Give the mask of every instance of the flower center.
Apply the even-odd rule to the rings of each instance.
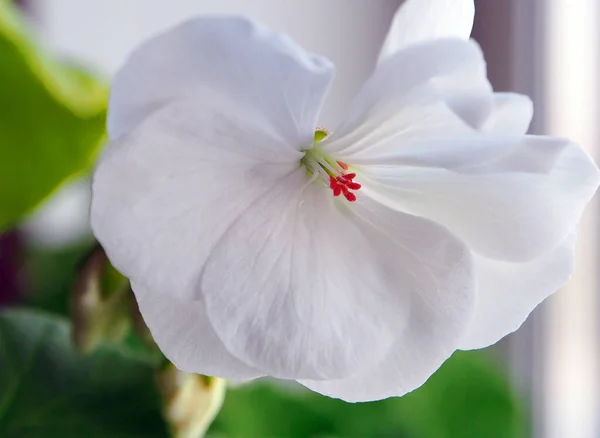
[[[300,162],[306,167],[308,174],[316,180],[321,182],[332,190],[333,196],[337,197],[343,195],[346,200],[350,202],[355,202],[358,197],[352,192],[360,189],[361,185],[353,181],[356,176],[356,173],[349,172],[349,166],[345,163],[331,157],[318,147],[319,143],[329,135],[325,130],[319,128],[315,131],[313,147],[307,151]]]

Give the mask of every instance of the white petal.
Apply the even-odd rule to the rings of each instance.
[[[573,233],[554,250],[531,262],[518,264],[497,261],[478,256],[474,258],[478,281],[478,302],[474,320],[466,338],[461,341],[460,349],[473,349],[482,348],[493,344],[519,328],[536,306],[556,291],[569,279],[574,267],[574,256],[575,234]]]
[[[197,296],[197,278],[212,248],[228,227],[281,178],[297,169],[303,154],[265,129],[249,114],[232,112],[230,108],[220,108],[212,101],[207,109],[200,103],[181,102],[172,104],[153,114],[132,133],[113,142],[99,161],[93,180],[91,219],[93,231],[116,268],[136,283],[185,299]]]
[[[346,136],[339,138],[335,135],[323,141],[322,146],[338,159],[356,165],[438,167],[450,169],[469,169],[492,160],[497,160],[499,148],[507,149],[507,139],[493,136],[483,137],[480,132],[467,125],[461,120],[442,102],[415,102],[398,109],[390,123],[382,123],[372,127],[371,123],[362,125]],[[520,138],[512,138],[512,145],[515,149],[518,145]],[[337,152],[338,147],[343,150]]]
[[[434,325],[424,325],[420,328],[426,331],[415,337],[406,337],[394,345],[389,355],[378,364],[367,370],[346,379],[332,380],[298,380],[301,384],[312,390],[327,396],[341,399],[348,402],[367,402],[402,396],[422,386],[427,380],[454,352],[449,350],[446,346],[450,344],[443,345],[444,339],[438,338],[439,333],[433,334]],[[423,349],[421,342],[427,340]]]
[[[209,319],[227,349],[247,363],[275,377],[321,379],[341,378],[369,368],[385,357],[398,338],[417,344],[432,357],[431,362],[423,365],[427,371],[433,371],[455,348],[469,322],[474,306],[474,280],[471,276],[470,252],[464,245],[442,228],[427,221],[390,210],[366,197],[351,205],[331,196],[331,190],[312,183],[302,189],[306,180],[305,169],[299,169],[297,173],[282,181],[246,211],[214,248],[203,272],[201,284]],[[406,364],[397,365],[407,371],[413,358],[405,358]]]
[[[190,20],[150,40],[135,51],[114,80],[110,101],[108,123],[109,136],[114,139],[131,131],[152,112],[170,102],[189,99],[214,102],[225,100],[240,112],[254,112],[272,125],[277,134],[297,147],[312,139],[319,108],[333,77],[333,65],[324,58],[307,53],[288,38],[257,25],[243,18],[220,16],[205,16]]]
[[[596,191],[599,181],[598,168],[580,147],[565,140],[528,136],[515,148],[510,140],[508,146],[492,149],[498,158],[476,166],[448,169],[442,158],[439,168],[379,165],[363,167],[365,189],[369,191],[369,184],[373,184],[372,196],[389,205],[415,215],[426,217],[445,226],[462,239],[477,253],[486,257],[505,261],[522,262],[533,260],[555,247],[564,240],[580,219],[584,208]],[[458,146],[455,153],[462,157],[462,152]]]
[[[439,39],[450,38],[468,39],[472,31],[475,9],[473,0],[406,0],[399,8],[393,20],[387,37],[382,49],[380,57],[384,59],[411,45],[426,41]]]
[[[431,267],[435,267],[433,273],[439,269],[446,270],[446,276],[442,281],[438,281],[438,288],[414,295],[410,303],[410,321],[401,333],[385,358],[370,368],[357,373],[348,378],[335,380],[299,380],[302,384],[313,390],[328,396],[342,399],[349,402],[359,402],[376,400],[403,395],[421,386],[453,353],[457,344],[456,336],[464,330],[464,325],[469,323],[473,309],[472,290],[469,286],[457,295],[455,287],[459,287],[465,272],[451,272],[454,261],[449,254],[438,253],[434,256],[433,250],[426,258]],[[428,232],[416,231],[411,238],[414,245],[430,245],[437,239]],[[398,221],[391,215],[379,215],[379,219],[369,216],[382,226],[392,228],[387,221]],[[423,275],[415,271],[414,276]],[[402,262],[397,266],[404,266]]]
[[[413,324],[411,302],[420,303],[415,294],[434,301],[437,292],[459,303],[445,319],[460,319],[466,328],[472,297],[469,251],[446,231],[428,222],[381,208],[381,218],[354,219],[350,212],[339,211],[329,189],[310,182],[303,204],[298,194],[309,181],[305,170],[299,167],[300,152],[281,144],[247,120],[232,120],[218,111],[211,124],[204,122],[207,114],[195,105],[179,103],[167,107],[151,116],[133,133],[112,144],[98,165],[93,184],[92,227],[115,266],[135,283],[138,299],[145,304],[147,290],[158,291],[175,300],[205,299],[209,319],[228,351],[254,368],[276,376],[317,378],[341,377],[380,360],[406,326]],[[162,347],[185,367],[194,370],[195,364],[176,343],[173,350],[167,350],[172,334],[166,331]],[[441,316],[434,312],[420,321],[438,321]],[[462,328],[449,325],[455,337]],[[160,308],[145,311],[159,315]],[[195,125],[208,127],[199,131]]]
[[[228,352],[213,330],[207,318],[204,304],[200,301],[190,302],[185,302],[163,291],[155,292],[136,284],[132,284],[141,313],[152,334],[153,338],[166,357],[179,369],[185,372],[225,378],[236,381],[243,381],[257,378],[263,376],[260,372],[245,364]]]
[[[534,110],[532,100],[528,97],[523,95],[512,93],[494,93],[494,108],[492,113],[482,127],[482,130],[495,133],[509,135],[524,135],[528,131],[533,115]]]
[[[476,313],[467,336],[460,343],[460,349],[475,349],[491,345],[518,328],[536,306],[560,287],[568,279],[573,267],[573,253],[574,235],[572,235],[555,250],[540,258],[528,263],[514,264],[495,261],[476,256],[474,260],[478,279],[479,296]],[[386,359],[368,371],[346,379],[329,381],[312,381],[304,380],[300,382],[309,388],[322,394],[352,402],[368,401],[403,395],[423,384],[434,371],[432,364],[439,363],[441,357],[433,358],[430,352],[422,348],[423,342],[422,338],[408,338],[403,342],[398,342]]]
[[[342,126],[328,139],[326,148],[334,155],[350,155],[366,149],[390,147],[396,149],[399,134],[415,137],[425,132],[429,137],[448,137],[449,132],[468,132],[481,125],[488,119],[493,107],[493,94],[486,76],[485,61],[477,44],[471,41],[451,40],[441,40],[408,48],[379,65],[377,69],[353,102]]]

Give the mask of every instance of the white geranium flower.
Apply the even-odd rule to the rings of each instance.
[[[317,392],[351,401],[366,401],[401,395],[420,386],[455,350],[487,347],[520,326],[531,310],[569,278],[572,268],[574,233],[583,209],[598,187],[598,168],[580,148],[566,140],[524,135],[532,115],[532,103],[522,95],[494,94],[486,78],[484,57],[476,43],[468,40],[473,18],[473,0],[409,0],[396,17],[397,45],[404,46],[380,64],[348,110],[345,121],[325,139],[317,131],[319,109],[334,75],[329,60],[307,53],[287,38],[239,17],[208,17],[193,19],[147,42],[133,54],[116,78],[111,96],[108,126],[112,142],[99,163],[93,183],[92,226],[114,265],[130,278],[144,318],[165,355],[181,370],[243,381],[265,375],[296,380]]]

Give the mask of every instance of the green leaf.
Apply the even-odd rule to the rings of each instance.
[[[511,438],[520,437],[524,427],[524,416],[511,391],[506,377],[492,366],[486,359],[475,353],[457,353],[420,389],[402,398],[390,399],[376,403],[350,404],[301,390],[290,392],[268,383],[244,386],[229,391],[221,413],[213,425],[210,436],[233,438],[295,438],[318,437],[363,438]]]
[[[168,436],[160,411],[160,400],[154,386],[154,368],[146,362],[132,357],[116,347],[104,346],[93,355],[84,357],[77,355],[71,347],[68,324],[62,319],[24,310],[13,310],[0,313],[0,437],[8,438],[164,438]]]
[[[73,65],[61,64],[44,54],[33,42],[26,31],[26,27],[9,2],[0,1],[0,64],[2,68],[2,79],[0,87],[0,161],[3,170],[0,174],[0,231],[14,224],[68,180],[84,173],[91,168],[97,157],[104,134],[107,88]]]

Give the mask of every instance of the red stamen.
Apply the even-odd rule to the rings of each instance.
[[[348,165],[346,163],[339,161],[337,161],[337,164],[344,170],[348,170]]]
[[[353,190],[359,190],[362,186],[352,180],[356,177],[356,173],[350,173],[337,176],[329,175],[329,186],[333,193],[334,197],[339,197],[342,193],[348,202],[354,202],[358,199],[355,194],[350,191]],[[340,167],[345,167],[347,170],[347,166],[345,163],[339,162]]]
[[[330,176],[330,187],[333,191],[338,185],[338,181],[332,176]]]
[[[354,193],[346,192],[345,191],[344,195],[346,199],[350,202],[355,202],[357,199],[356,195]]]

